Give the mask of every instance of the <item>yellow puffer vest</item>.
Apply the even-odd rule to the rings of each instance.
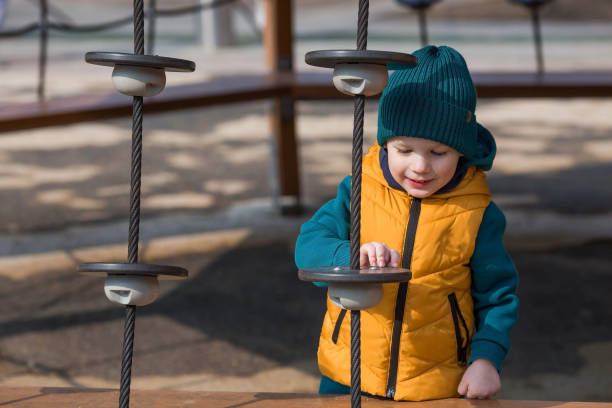
[[[408,284],[384,284],[384,297],[380,304],[361,313],[361,387],[364,392],[397,400],[411,400],[416,401],[457,396],[457,388],[469,357],[469,343],[474,331],[473,301],[471,295],[471,273],[469,264],[484,211],[491,201],[483,170],[471,167],[459,185],[450,192],[437,194],[421,200],[413,198],[406,193],[389,187],[384,178],[379,162],[380,147],[376,145],[371,148],[363,160],[361,215],[361,244],[373,241],[383,242],[400,253],[404,267],[409,266],[413,276]],[[341,384],[350,385],[350,315],[331,303],[329,299],[320,337],[318,355],[319,367],[322,374]]]

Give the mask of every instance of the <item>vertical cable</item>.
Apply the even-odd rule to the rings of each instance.
[[[126,317],[124,327],[124,337],[122,361],[120,388],[119,408],[129,408],[130,389],[131,381],[131,372],[133,351],[133,347],[135,323],[136,306],[127,305],[126,308]]]
[[[352,165],[351,190],[351,208],[350,219],[351,225],[350,232],[351,242],[350,265],[353,270],[360,269],[360,258],[359,254],[360,244],[361,187],[363,144],[363,130],[365,99],[364,95],[355,95]],[[361,371],[360,310],[351,310],[351,408],[361,408]],[[367,49],[367,41],[369,0],[360,0],[358,15],[357,49],[362,51]]]
[[[369,9],[369,0],[359,0],[358,22],[357,45],[357,50],[366,50],[367,46],[368,23]]]
[[[142,133],[143,111],[143,97],[139,96],[134,96],[133,101],[132,145],[131,166],[130,203],[129,231],[128,248],[128,263],[138,263],[139,232],[140,212],[141,167],[142,155]]]
[[[360,310],[351,310],[351,392],[350,396],[351,400],[351,408],[361,408],[361,373],[360,366],[361,360],[360,349],[361,345],[360,338]]]
[[[140,194],[141,178],[142,142],[143,96],[134,96],[133,101],[132,146],[131,167],[130,210],[128,248],[128,263],[138,263],[138,257],[140,212]],[[124,328],[124,337],[120,389],[119,408],[129,408],[129,403],[131,380],[131,371],[133,351],[136,306],[128,305],[126,309],[126,318]],[[134,54],[144,55],[144,7],[143,0],[134,0]]]

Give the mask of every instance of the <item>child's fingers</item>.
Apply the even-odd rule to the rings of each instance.
[[[362,250],[360,252],[360,266],[368,266],[368,256],[366,251]]]
[[[376,248],[373,243],[367,243],[362,246],[360,252],[365,255],[365,262],[361,262],[361,258],[360,261],[360,265],[363,266],[377,266]]]
[[[399,259],[400,257],[398,252],[392,249],[389,250],[390,256],[390,258],[389,265],[393,267],[398,267],[399,265]]]
[[[360,266],[380,266],[378,267],[392,266],[397,267],[399,263],[399,253],[382,243],[373,241],[362,245],[360,249]]]
[[[376,242],[372,242],[373,245],[375,249],[375,259],[373,263],[371,260],[370,264],[376,266],[383,267],[385,266],[387,261],[386,256],[387,249],[382,243]]]
[[[360,251],[360,266],[369,266],[369,254],[368,249],[370,248],[370,244],[365,244],[361,246]]]
[[[460,395],[466,395],[466,394],[468,390],[468,385],[467,381],[462,380],[459,385],[457,390]]]

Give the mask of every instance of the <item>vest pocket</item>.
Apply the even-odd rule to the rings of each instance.
[[[342,323],[347,311],[346,309],[341,309],[336,322],[332,336],[332,340],[335,344],[337,343],[340,330],[341,326]]]
[[[448,299],[450,306],[454,325],[457,344],[457,359],[460,364],[463,365],[467,364],[467,359],[468,349],[470,342],[470,333],[464,318],[459,307],[459,306],[455,292],[448,295]],[[462,326],[466,336],[463,336],[461,326]]]

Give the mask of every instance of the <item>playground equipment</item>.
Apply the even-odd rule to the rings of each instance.
[[[523,5],[530,9],[532,21],[534,44],[536,55],[537,73],[540,75],[544,73],[544,63],[542,47],[542,43],[540,21],[540,16],[539,14],[541,6],[552,1],[553,0],[510,0],[511,2]]]
[[[417,64],[416,58],[409,54],[381,51],[367,50],[367,32],[369,8],[369,0],[360,0],[358,15],[357,50],[325,50],[308,52],[305,57],[308,64],[323,67],[334,68],[333,83],[340,92],[354,96],[355,103],[354,110],[350,219],[350,267],[324,267],[300,269],[297,276],[302,280],[313,282],[327,282],[329,286],[328,294],[333,302],[344,310],[351,310],[351,408],[359,408],[361,404],[360,310],[376,306],[382,298],[382,283],[407,282],[411,277],[411,272],[404,268],[360,267],[360,240],[361,178],[363,146],[363,121],[366,96],[375,95],[382,92],[387,83],[388,73],[387,69],[400,69]]]
[[[416,11],[418,15],[421,44],[422,48],[423,47],[429,44],[428,39],[427,24],[426,17],[426,13],[429,7],[440,0],[395,0],[399,3],[403,5],[411,8]]]
[[[20,27],[11,29],[3,29],[2,27],[7,5],[7,0],[0,0],[0,39],[24,36],[38,30],[39,46],[38,69],[38,80],[37,93],[39,101],[43,101],[45,97],[47,61],[47,56],[49,44],[49,31],[57,31],[68,33],[89,33],[117,28],[134,22],[133,16],[126,16],[106,22],[91,24],[75,24],[69,16],[56,6],[51,5],[49,0],[36,0],[39,8],[39,22],[30,23]],[[156,22],[159,17],[170,17],[195,13],[200,13],[226,6],[233,5],[243,15],[257,36],[261,35],[254,20],[252,12],[247,5],[237,0],[214,0],[203,3],[197,0],[196,5],[170,8],[158,8],[155,0],[149,0],[148,5],[144,10],[144,16],[147,20],[148,25],[146,47],[147,45],[147,54],[153,54],[154,50],[156,34]]]
[[[87,53],[85,58],[88,63],[114,67],[112,77],[114,85],[119,92],[133,97],[132,151],[128,254],[128,263],[84,263],[77,266],[80,273],[106,274],[105,293],[110,301],[126,306],[119,403],[119,408],[128,408],[129,404],[136,307],[146,305],[156,300],[159,290],[158,277],[177,278],[185,278],[188,274],[187,270],[177,266],[155,265],[138,263],[138,246],[139,240],[142,143],[143,97],[154,96],[162,91],[166,82],[164,71],[193,72],[196,64],[187,60],[148,55],[144,55],[144,11],[143,0],[134,0],[134,53],[94,52]]]

